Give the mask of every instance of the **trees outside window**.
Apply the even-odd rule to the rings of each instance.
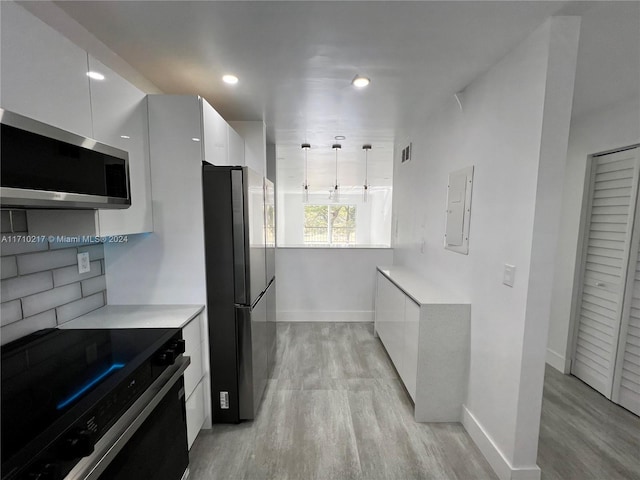
[[[305,245],[354,245],[356,242],[356,205],[305,205],[304,210],[305,219],[304,224],[304,241]]]

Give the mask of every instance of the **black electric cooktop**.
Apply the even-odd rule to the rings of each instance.
[[[1,455],[3,466],[5,462],[15,456],[21,457],[36,444],[49,442],[98,402],[108,397],[110,392],[133,372],[147,362],[178,330],[174,329],[104,329],[71,330],[47,329],[35,333],[1,347]]]

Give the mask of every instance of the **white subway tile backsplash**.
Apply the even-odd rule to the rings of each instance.
[[[3,345],[17,339],[41,329],[56,327],[56,317],[55,310],[49,310],[14,323],[2,327],[0,332],[1,338],[1,342]]]
[[[3,302],[24,297],[54,288],[52,274],[49,270],[35,274],[25,275],[7,279],[1,282],[0,293],[0,297]]]
[[[49,242],[49,250],[57,250],[67,248],[73,248],[87,246],[95,244],[91,241],[82,241],[82,237],[65,237],[64,241],[57,241]]]
[[[39,313],[65,304],[81,298],[81,292],[80,283],[76,283],[67,285],[26,297],[22,299],[23,315],[26,317],[34,315]]]
[[[104,258],[104,244],[93,244],[95,245],[83,246],[78,248],[78,253],[89,252],[90,260],[96,260]]]
[[[17,235],[11,234],[3,234],[0,238],[0,255],[4,256],[29,253],[34,252],[43,251],[48,249],[48,244],[46,241],[38,242],[30,242],[22,241],[26,234]]]
[[[53,282],[56,287],[65,285],[98,276],[103,273],[100,260],[90,262],[90,271],[83,274],[79,274],[77,265],[62,268],[53,270]]]
[[[9,256],[5,257],[0,257],[0,278],[4,279],[13,277],[17,275],[17,264],[15,256]]]
[[[77,301],[72,302],[57,308],[56,310],[57,314],[57,320],[58,324],[61,324],[97,309],[105,305],[103,292],[99,292]]]
[[[22,319],[22,311],[21,304],[20,300],[12,300],[14,301],[5,302],[0,304],[0,324],[4,326]]]
[[[1,234],[0,241],[0,307],[1,339],[3,344],[43,328],[53,327],[103,306],[106,302],[106,285],[104,255],[104,245],[100,243],[83,242],[84,238],[60,237],[58,242],[27,235],[26,215],[16,212],[10,219],[8,211],[2,211],[2,232],[22,227],[23,232]],[[78,274],[77,253],[89,252],[90,270],[87,274]]]
[[[18,267],[18,271],[20,275],[48,270],[71,265],[77,265],[77,249],[74,248],[21,255],[17,257]]]
[[[86,280],[81,281],[82,296],[85,297],[93,294],[98,292],[106,290],[106,277],[103,275]]]

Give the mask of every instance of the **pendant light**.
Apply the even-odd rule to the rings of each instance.
[[[307,153],[310,148],[310,144],[304,142],[301,146],[304,152],[304,180],[302,192],[302,199],[303,203],[308,203],[309,199],[308,171],[307,158]]]
[[[368,193],[369,189],[368,178],[368,151],[372,148],[370,144],[366,144],[362,146],[362,148],[365,153],[365,175],[363,189],[363,201],[365,204],[368,200]]]
[[[335,164],[336,170],[335,181],[333,189],[333,200],[335,203],[339,202],[339,198],[340,192],[339,193],[338,172],[338,152],[341,148],[341,144],[333,144],[332,147],[335,151]]]

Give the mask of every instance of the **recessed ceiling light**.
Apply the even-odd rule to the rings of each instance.
[[[334,139],[339,141],[341,140],[345,140],[346,138],[346,136],[342,135],[338,135],[334,137]]]
[[[126,135],[121,135],[120,138],[126,139],[130,139],[130,136]]]
[[[370,82],[370,79],[366,77],[358,75],[356,75],[352,81],[352,83],[355,87],[362,88],[368,86]]]
[[[233,85],[237,84],[239,80],[237,76],[231,74],[227,74],[222,77],[222,79],[223,81],[228,84]]]
[[[194,137],[192,137],[192,141],[196,142],[200,142],[200,138]]]
[[[98,72],[94,71],[88,71],[86,75],[95,80],[104,80],[105,78],[106,77],[102,74]]]

